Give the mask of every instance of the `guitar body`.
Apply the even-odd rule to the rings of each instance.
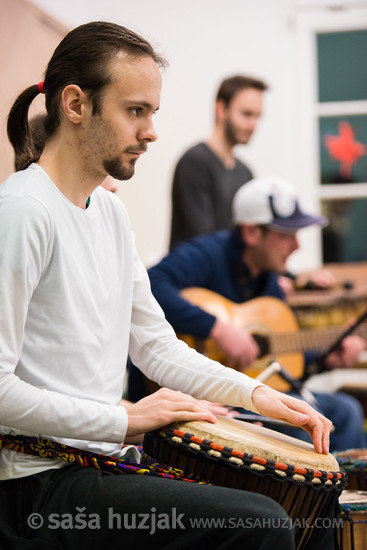
[[[289,306],[278,298],[268,297],[260,297],[241,304],[236,304],[225,298],[209,290],[202,288],[192,287],[181,290],[181,295],[192,304],[197,306],[225,322],[230,323],[251,333],[255,339],[259,337],[267,343],[272,335],[284,333],[295,333],[299,331],[297,321]],[[293,377],[298,379],[302,376],[304,367],[304,357],[301,351],[274,355],[270,348],[246,370],[246,374],[255,378],[267,367],[270,361],[277,360],[287,368]],[[226,358],[217,344],[210,338],[203,340],[187,335],[177,335],[189,345],[214,360],[226,365]],[[266,383],[271,387],[280,391],[289,391],[289,385],[278,376],[274,375]]]

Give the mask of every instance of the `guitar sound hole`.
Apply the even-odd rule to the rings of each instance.
[[[252,334],[252,336],[256,342],[259,347],[260,351],[259,358],[261,358],[267,355],[270,353],[269,340],[267,336],[259,334]]]

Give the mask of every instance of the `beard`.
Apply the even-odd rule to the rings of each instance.
[[[246,138],[240,138],[239,136],[239,132],[237,131],[237,127],[233,124],[230,118],[226,118],[224,130],[225,132],[225,136],[228,143],[233,147],[237,145],[243,145],[247,144],[251,136],[251,134],[246,136]]]
[[[131,158],[128,165],[124,165],[120,155],[113,158],[108,159],[103,162],[104,169],[106,170],[107,174],[120,181],[130,179],[134,175],[135,165],[137,158]],[[144,152],[148,149],[146,143],[141,143],[137,146],[130,146],[125,149],[124,152]]]
[[[108,175],[120,181],[130,179],[134,175],[135,163],[137,159],[131,159],[129,166],[125,166],[121,161],[120,157],[116,157],[108,160],[105,160],[103,164],[104,168]]]

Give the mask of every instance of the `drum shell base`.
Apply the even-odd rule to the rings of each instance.
[[[194,451],[188,447],[174,443],[168,438],[157,436],[156,432],[146,434],[144,441],[144,453],[163,464],[172,466],[181,470],[187,475],[195,475],[199,479],[209,484],[259,493],[269,497],[281,504],[292,520],[295,529],[297,550],[311,550],[318,530],[309,528],[317,518],[330,517],[336,508],[338,497],[340,493],[335,487],[329,488],[316,489],[309,484],[295,483],[290,483],[282,479],[275,479],[271,475],[239,467],[215,458],[202,451]]]

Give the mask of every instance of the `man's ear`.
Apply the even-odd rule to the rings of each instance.
[[[243,240],[246,245],[252,247],[257,246],[260,240],[262,233],[261,228],[257,225],[253,223],[244,223],[241,227],[241,235]]]
[[[215,105],[215,116],[217,121],[222,121],[225,117],[226,115],[227,107],[223,99],[217,99]]]
[[[81,123],[84,115],[89,105],[89,100],[87,95],[82,90],[79,86],[72,84],[65,87],[62,93],[61,99],[62,103],[63,111],[67,119],[76,124]]]

